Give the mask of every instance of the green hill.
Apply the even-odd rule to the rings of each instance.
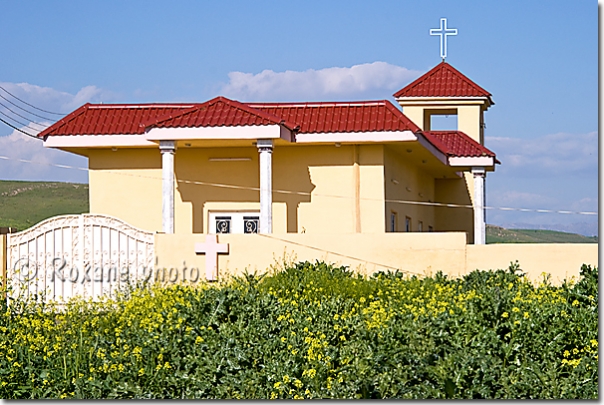
[[[77,214],[89,212],[89,203],[88,184],[52,182],[6,181],[0,181],[0,227],[14,227],[21,231],[45,219],[53,216],[67,214]]]
[[[487,225],[486,234],[486,240],[487,244],[500,243],[598,243],[598,236],[589,237],[577,234],[547,230],[521,229],[507,229],[492,225]]]

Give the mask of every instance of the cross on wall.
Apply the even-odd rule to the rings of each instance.
[[[229,244],[219,244],[218,239],[216,234],[207,234],[205,243],[195,243],[195,250],[196,254],[205,254],[206,258],[205,260],[206,272],[206,279],[209,281],[216,281],[217,277],[217,268],[218,254],[229,254]]]

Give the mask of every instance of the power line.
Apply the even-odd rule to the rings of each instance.
[[[42,119],[50,121],[54,121],[53,119],[39,115],[30,111],[26,109],[25,109],[17,104],[16,104],[7,98],[0,94],[0,98],[1,98],[5,100],[14,106],[30,114]]]
[[[2,122],[15,130],[16,130],[26,135],[35,139],[41,139],[36,136],[28,133],[22,130],[6,121],[1,118],[0,117],[0,122]],[[30,163],[34,163],[36,162],[32,162]]]
[[[0,104],[0,105],[12,113],[20,117],[29,121],[31,122],[29,123],[35,124],[42,127],[42,128],[46,128],[49,126],[47,125],[41,124],[31,120],[27,117],[23,116],[16,112],[11,109],[5,105],[1,103]]]
[[[29,124],[24,123],[8,115],[2,111],[0,109],[0,114],[6,117],[12,121],[16,123],[25,127],[29,127]],[[34,128],[30,128],[34,130],[36,129]]]
[[[37,107],[25,101],[14,95],[7,90],[1,86],[0,87],[0,88],[13,97],[25,104],[37,110],[51,114],[56,115],[64,116],[65,114],[48,111]]]
[[[476,208],[470,204],[462,204],[442,203],[427,201],[398,200],[361,197],[360,200],[371,201],[382,201],[392,203],[453,208],[466,208],[471,209]],[[493,210],[529,212],[586,215],[598,215],[598,212],[586,211],[554,210],[504,207],[485,206],[481,208]],[[260,187],[253,187],[224,184],[181,179],[175,179],[179,183],[189,184],[252,191],[259,191]],[[273,193],[284,194],[290,194],[308,196],[350,199],[353,197],[297,191],[273,189]],[[29,160],[9,157],[0,155],[0,159],[5,160],[14,160],[26,163],[45,165],[62,168],[84,171],[90,171],[87,168],[49,163],[36,162]],[[105,171],[108,173],[139,178],[143,178],[157,180],[161,180],[161,177],[139,175],[114,171]]]

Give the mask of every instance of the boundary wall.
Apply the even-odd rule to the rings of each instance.
[[[550,274],[552,283],[558,285],[574,276],[579,277],[582,264],[598,266],[598,244],[506,244],[470,245],[466,243],[466,234],[461,232],[434,233],[331,234],[217,235],[219,244],[228,246],[228,253],[214,254],[218,271],[209,268],[210,278],[222,279],[226,276],[242,275],[245,271],[263,273],[272,267],[280,268],[284,264],[307,260],[313,262],[317,260],[346,266],[367,276],[381,270],[401,270],[411,275],[426,276],[433,275],[440,270],[450,277],[462,276],[474,270],[507,269],[512,262],[518,261],[521,269],[530,280],[537,281],[543,279],[543,272]],[[202,276],[206,276],[206,256],[195,252],[195,245],[206,243],[206,234],[155,234],[155,269],[173,269],[194,268]]]

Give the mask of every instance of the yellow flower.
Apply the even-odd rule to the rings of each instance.
[[[565,350],[563,354],[564,357],[568,357],[570,356],[570,352],[567,350]]]
[[[529,318],[529,313],[528,312],[524,312],[524,318],[527,319]]]
[[[298,388],[302,388],[303,384],[299,379],[297,379],[294,381],[294,385]]]
[[[513,307],[512,311],[514,312],[518,312],[521,310],[519,308],[515,307]]]
[[[283,381],[286,385],[289,381],[290,383],[290,377],[288,375],[284,375],[283,377]]]
[[[580,305],[579,301],[575,299],[572,303],[572,306],[578,306]]]
[[[509,316],[508,312],[504,312],[502,315],[503,318],[508,318]]]
[[[145,374],[145,370],[146,369],[143,368],[139,369],[138,374],[140,376],[144,375]]]

